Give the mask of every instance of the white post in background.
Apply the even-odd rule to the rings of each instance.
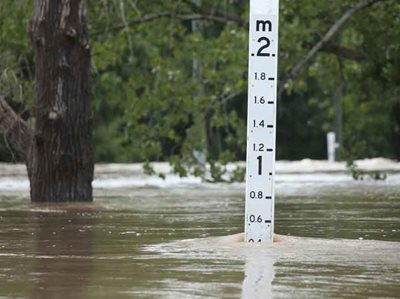
[[[248,110],[247,145],[246,201],[245,226],[245,242],[254,243],[273,240],[274,225],[275,171],[276,137],[277,82],[278,60],[278,34],[279,12],[279,0],[250,0],[250,30],[249,63]]]
[[[328,161],[331,162],[335,162],[336,158],[336,149],[338,145],[337,146],[336,139],[336,134],[333,132],[328,132],[327,135],[327,147]]]

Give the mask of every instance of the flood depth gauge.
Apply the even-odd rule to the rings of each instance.
[[[272,241],[274,229],[274,204],[275,172],[276,136],[277,85],[278,43],[279,0],[250,0],[250,26],[249,63],[248,108],[247,147],[246,199],[245,226],[245,240],[249,243],[256,243],[266,241]]]

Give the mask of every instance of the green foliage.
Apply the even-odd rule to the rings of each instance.
[[[245,160],[247,104],[247,51],[248,35],[246,23],[248,16],[248,1],[231,0],[175,1],[141,1],[119,0],[115,1],[93,1],[89,3],[91,41],[93,60],[96,159],[106,162],[170,161],[176,173],[182,176],[191,174],[215,181],[243,180],[244,169],[228,170],[229,161]],[[397,0],[386,0],[356,14],[299,75],[289,80],[284,87],[278,109],[278,159],[326,158],[325,134],[334,129],[342,140],[340,153],[343,160],[379,156],[399,158],[400,123],[397,110],[400,100],[400,5]],[[351,0],[335,1],[308,0],[302,1],[281,0],[281,14],[279,75],[282,79],[309,50],[356,1]],[[0,93],[9,93],[29,107],[33,96],[32,84],[34,69],[31,49],[25,30],[31,14],[31,1],[17,1],[5,0],[0,2]],[[184,17],[199,14],[209,15],[216,12],[223,18],[241,19],[242,22],[193,21]],[[148,22],[139,22],[149,17],[168,13],[170,17],[160,17]],[[0,144],[0,159],[9,159]],[[201,3],[198,8],[189,2]],[[338,123],[341,113],[343,122]]]
[[[13,1],[0,1],[0,95],[7,95],[12,97],[17,105],[21,108],[19,112],[21,113],[29,108],[33,98],[33,80],[34,76],[33,55],[26,32],[28,18],[31,13],[32,1],[19,0]],[[13,155],[5,139],[1,135],[0,140],[0,161],[16,161],[17,157]]]

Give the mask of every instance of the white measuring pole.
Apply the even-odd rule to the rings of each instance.
[[[327,135],[327,145],[328,161],[331,162],[335,162],[336,158],[336,151],[337,145],[336,140],[336,136],[335,132],[328,132]]]
[[[248,108],[247,155],[246,192],[245,239],[247,243],[256,243],[266,241],[272,241],[274,229],[274,208],[276,133],[277,90],[278,42],[279,0],[250,0],[250,30],[249,63]]]

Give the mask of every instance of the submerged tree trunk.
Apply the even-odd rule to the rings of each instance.
[[[33,105],[32,112],[34,119],[34,129],[30,128],[13,110],[9,104],[10,99],[0,98],[0,132],[4,133],[6,138],[13,149],[26,163],[31,186],[31,201],[39,202],[92,201],[92,186],[94,163],[92,143],[92,121],[90,75],[90,49],[88,43],[88,33],[86,15],[86,0],[34,0],[34,15],[29,27],[29,31],[36,59],[36,98]]]
[[[30,24],[29,32],[34,50],[36,61],[36,100],[33,107],[33,113],[35,120],[34,134],[28,159],[27,164],[31,187],[31,199],[36,202],[45,201],[92,201],[93,160],[92,139],[92,122],[90,76],[90,49],[88,43],[88,35],[86,15],[86,0],[34,0],[34,16]]]

